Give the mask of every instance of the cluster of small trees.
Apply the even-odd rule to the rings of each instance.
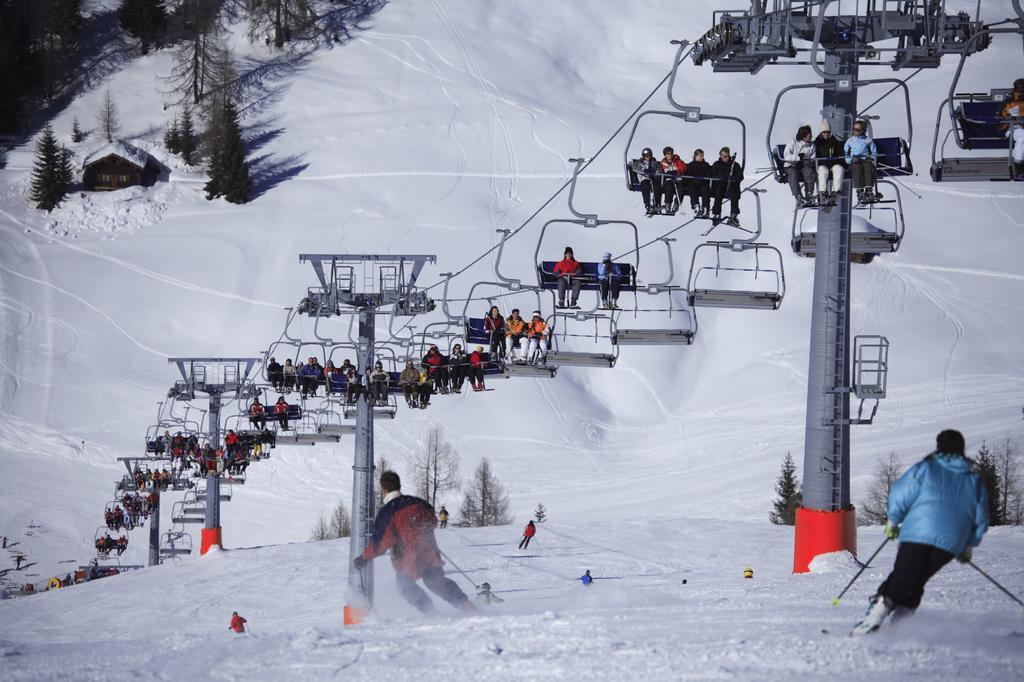
[[[990,525],[1024,525],[1024,488],[1021,470],[1022,466],[1021,453],[1018,447],[1008,437],[991,449],[984,441],[975,456],[976,469],[986,486],[988,494]]]
[[[317,541],[324,540],[337,539],[351,536],[351,523],[349,513],[343,501],[339,502],[338,506],[334,509],[328,519],[321,515],[312,532],[311,539]]]

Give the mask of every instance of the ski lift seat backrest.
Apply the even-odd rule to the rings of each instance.
[[[629,180],[629,191],[641,191],[641,180],[639,177],[637,172],[633,169],[632,164],[628,163],[626,165],[626,170]]]
[[[597,277],[598,262],[590,262],[580,261],[582,273],[582,281],[581,290],[599,290],[599,283]],[[628,263],[613,263],[614,273],[628,280],[622,283],[621,291],[636,291],[635,278],[636,273],[634,266]],[[558,276],[554,274],[555,261],[543,261],[540,269],[541,281],[544,289],[557,289]]]
[[[1000,115],[1005,102],[999,101],[986,101],[984,102],[964,102],[957,107],[956,120],[959,125],[961,135],[966,149],[1005,149],[1009,147],[1005,131],[1000,129],[1004,122]]]
[[[468,318],[466,325],[466,336],[467,344],[484,344],[489,345],[490,341],[490,332],[485,330],[485,318]]]

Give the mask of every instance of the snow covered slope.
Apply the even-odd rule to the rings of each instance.
[[[170,166],[169,181],[152,189],[77,196],[50,215],[31,210],[25,197],[32,145],[11,152],[0,183],[0,532],[22,541],[42,578],[65,571],[59,561],[84,557],[118,474],[115,456],[140,453],[143,435],[173,378],[166,356],[258,354],[280,335],[286,313],[312,282],[312,273],[296,262],[299,251],[437,253],[440,262],[423,275],[429,285],[496,244],[495,229],[518,227],[568,176],[567,157],[591,155],[668,70],[674,51],[668,40],[703,34],[720,3],[651,0],[635,11],[616,3],[430,1],[389,3],[359,21],[344,46],[282,55],[243,41],[244,27],[234,26],[232,42],[245,77],[246,126],[258,197],[243,207],[203,199],[201,175],[169,159],[158,143],[173,109],[164,110],[170,56],[165,50],[129,61],[53,120],[58,134],[67,137],[75,115],[89,128],[107,85],[117,94],[126,138]],[[765,519],[781,456],[801,453],[812,263],[788,252],[792,202],[785,187],[764,182],[764,236],[785,251],[787,296],[780,312],[702,312],[696,345],[683,349],[626,348],[615,370],[561,369],[556,381],[502,380],[487,394],[438,399],[433,407],[378,426],[378,452],[400,465],[428,420],[443,421],[458,444],[466,474],[486,454],[509,490],[518,523],[541,501],[562,519],[665,518]],[[961,427],[973,449],[985,438],[1021,437],[1019,409],[1024,399],[1021,250],[1024,195],[1018,186],[931,184],[923,173],[904,183],[908,235],[899,253],[854,269],[855,332],[885,334],[892,340],[890,394],[873,426],[854,431],[854,498],[858,500],[876,459],[895,449],[909,462],[926,452],[940,428]],[[252,467],[248,484],[223,511],[228,547],[304,540],[318,515],[349,496],[351,440],[339,445],[276,449],[274,458]],[[767,68],[755,78],[687,66],[677,87],[679,100],[744,118],[748,126],[748,178],[768,162],[762,149],[770,98],[795,79],[812,80],[810,72]],[[603,216],[636,220],[644,243],[680,224],[667,218],[641,219],[639,198],[622,187],[620,135],[581,179],[576,204]],[[926,169],[926,138],[952,73],[952,63],[913,78],[916,166]],[[568,214],[562,197],[507,245],[502,272],[532,282],[540,224]],[[740,142],[726,127],[652,128],[635,144],[713,150]],[[972,91],[1007,85],[1020,63],[1018,45],[1000,41],[969,64]],[[618,234],[600,238],[563,231],[545,238],[543,256],[552,259],[569,243],[583,259],[629,247]],[[705,222],[676,232],[675,273],[681,285]],[[777,124],[780,143],[804,120],[816,123],[818,104],[796,98]],[[464,295],[475,281],[495,279],[489,257],[452,281],[453,296]],[[641,255],[641,280],[655,281],[668,275],[663,253],[652,246]],[[891,98],[880,106],[876,130],[904,134]],[[1007,1],[984,3],[987,19],[1012,13]],[[98,145],[95,134],[75,148],[81,158]],[[33,523],[50,529],[37,539],[25,535]],[[134,540],[128,558],[143,556]],[[650,106],[668,106],[660,93]]]

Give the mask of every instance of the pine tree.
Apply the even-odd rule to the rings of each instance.
[[[1024,492],[1021,487],[1020,452],[1008,436],[995,450],[994,459],[1000,479],[999,492],[999,503],[1003,524],[1008,525],[1021,525],[1023,521],[1022,517],[1024,509]]]
[[[64,156],[58,146],[54,132],[50,124],[46,124],[36,145],[36,156],[32,174],[30,198],[36,202],[37,208],[51,212],[65,196],[67,175],[64,171]]]
[[[989,526],[1004,525],[1003,513],[1000,494],[1001,482],[997,463],[987,445],[983,442],[977,453],[975,470],[979,475],[986,489],[988,497]]]
[[[546,521],[546,509],[542,503],[538,503],[538,505],[534,513],[536,523],[542,523]]]
[[[147,54],[151,44],[157,41],[167,26],[167,13],[162,0],[121,0],[118,12],[120,25],[123,30],[140,41],[142,54]]]
[[[179,122],[176,116],[166,130],[163,140],[164,145],[167,150],[176,154],[181,151]]]
[[[76,116],[73,121],[72,132],[72,140],[75,144],[82,142],[85,136],[84,132],[81,130],[78,118]]]
[[[885,523],[887,519],[888,496],[893,485],[902,473],[902,465],[896,453],[892,451],[887,460],[879,462],[869,490],[867,499],[862,502],[858,516],[858,522],[864,525],[880,525]]]
[[[194,104],[199,104],[205,95],[213,73],[214,63],[219,49],[217,40],[222,32],[219,16],[220,4],[217,0],[182,0],[175,11],[175,35],[180,38],[175,53],[175,64],[169,77],[174,91],[180,94],[182,102],[190,98]]]
[[[438,508],[438,498],[443,499],[445,494],[460,487],[459,472],[459,457],[452,444],[448,439],[444,427],[435,423],[429,423],[421,439],[417,449],[409,458],[409,465],[414,478],[416,494],[427,501],[433,507]]]
[[[108,143],[113,142],[117,136],[119,129],[119,124],[116,106],[110,88],[105,91],[104,99],[97,118],[100,130],[105,137]]]
[[[211,151],[210,172],[210,179],[205,187],[208,200],[222,195],[229,202],[239,204],[248,202],[252,186],[245,155],[245,145],[237,119],[238,115],[233,103],[229,100],[225,104],[221,117],[221,133],[216,137],[215,146]]]
[[[195,160],[195,155],[199,145],[199,139],[196,133],[192,117],[190,107],[185,107],[179,128],[178,137],[178,148],[176,151],[182,155],[183,159],[187,165],[193,165]]]
[[[488,459],[484,457],[481,461],[468,484],[460,511],[461,517],[460,521],[461,525],[476,527],[511,524],[511,516],[508,510],[510,502],[501,484],[493,473]]]
[[[64,192],[67,193],[73,183],[74,178],[73,161],[74,153],[62,145],[61,149],[58,170],[58,177]]]
[[[250,24],[249,34],[250,40],[265,39],[279,49],[283,47],[284,43],[290,40],[294,30],[316,29],[315,16],[311,0],[250,0],[248,5]]]
[[[773,524],[784,525],[795,525],[796,510],[802,499],[799,483],[796,474],[796,468],[790,453],[788,451],[782,463],[781,471],[775,486],[775,490],[777,497],[773,505],[775,510],[770,513],[770,520]]]

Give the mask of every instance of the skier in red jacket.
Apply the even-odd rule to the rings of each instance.
[[[684,176],[688,167],[671,146],[666,146],[663,151],[664,156],[661,161],[662,181],[666,213],[673,216],[681,206],[684,198],[686,180]]]
[[[422,613],[434,612],[434,605],[425,591],[417,585],[417,580],[422,579],[427,588],[457,608],[469,611],[476,610],[455,582],[445,576],[441,557],[434,535],[437,519],[431,506],[420,498],[401,494],[399,474],[386,470],[380,476],[380,485],[385,494],[383,505],[376,515],[372,536],[362,555],[353,559],[353,565],[360,570],[371,560],[391,550],[393,564],[400,594]]]
[[[233,612],[229,628],[230,629],[237,633],[245,633],[245,625],[248,621],[240,616],[237,611]]]
[[[533,520],[530,520],[524,530],[523,537],[519,545],[519,549],[524,549],[528,548],[529,543],[536,533],[536,527]]]
[[[567,246],[564,251],[563,259],[554,265],[553,274],[558,277],[557,284],[558,302],[557,307],[562,308],[566,307],[566,298],[567,290],[571,288],[571,298],[568,308],[578,308],[577,300],[580,294],[582,283],[582,278],[584,274],[582,265],[574,257],[573,249]]]

